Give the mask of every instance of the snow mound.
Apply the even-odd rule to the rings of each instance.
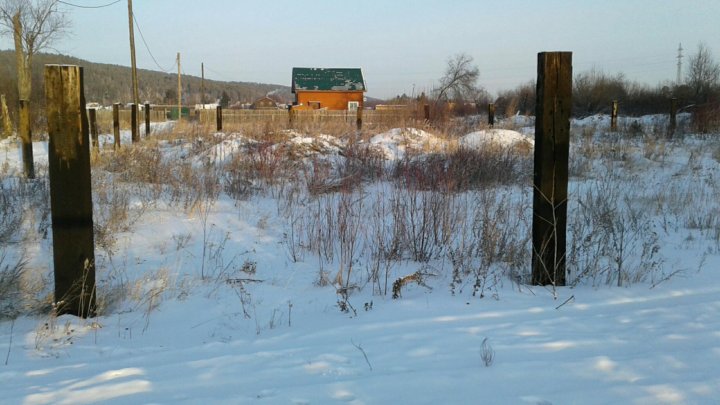
[[[444,150],[447,145],[446,141],[432,134],[422,130],[414,128],[395,128],[386,132],[378,134],[371,138],[369,142],[370,147],[382,153],[387,160],[399,160],[403,158],[408,151],[431,151]]]
[[[605,127],[609,128],[611,119],[609,115],[603,114],[596,114],[581,118],[571,118],[571,125],[574,127],[579,127],[583,128],[588,127]]]
[[[472,149],[479,148],[488,144],[495,144],[500,146],[509,147],[521,144],[526,144],[534,147],[534,139],[517,131],[502,129],[490,129],[473,132],[459,138],[458,142],[460,147]]]
[[[208,158],[215,163],[229,163],[237,153],[244,151],[248,146],[257,142],[238,133],[232,133],[226,136],[220,132],[215,135],[224,138],[222,141],[212,146],[201,158],[202,159]]]
[[[317,155],[336,156],[340,154],[345,144],[339,139],[329,135],[321,135],[314,137],[303,135],[295,135],[280,147],[290,148],[289,149],[293,154],[306,157]]]

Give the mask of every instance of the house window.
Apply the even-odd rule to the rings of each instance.
[[[359,102],[355,101],[352,101],[348,102],[348,110],[351,111],[357,111],[359,107]]]
[[[309,101],[308,104],[311,109],[320,109],[321,107],[321,103],[318,101]]]

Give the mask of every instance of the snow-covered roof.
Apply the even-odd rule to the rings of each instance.
[[[320,91],[366,91],[364,80],[360,68],[302,68],[294,67],[292,73],[292,91],[294,94],[297,90]]]

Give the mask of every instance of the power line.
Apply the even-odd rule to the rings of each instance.
[[[135,16],[135,14],[133,11],[132,16],[138,31],[140,34],[142,40],[149,54],[157,67],[161,70],[166,73],[170,73],[170,69],[171,71],[175,66],[175,64],[169,69],[165,69],[161,66],[159,64],[154,56],[151,51],[145,39],[138,22]]]
[[[205,68],[205,69],[213,73],[214,73],[227,81],[232,81],[234,80],[230,78],[224,74],[207,67],[206,65]]]
[[[94,6],[86,6],[69,3],[61,0],[57,0],[57,2],[66,5],[79,8],[90,9],[96,9],[108,7],[113,5],[121,1],[122,0],[117,0],[113,2],[104,5]]]

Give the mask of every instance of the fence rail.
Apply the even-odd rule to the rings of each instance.
[[[222,119],[224,127],[229,128],[246,124],[263,124],[290,125],[290,111],[278,109],[268,110],[244,110],[222,109]],[[356,111],[316,110],[296,110],[292,112],[293,125],[322,125],[326,124],[355,126],[358,115]],[[362,110],[362,117],[363,127],[373,127],[387,125],[402,125],[418,119],[422,119],[422,115],[413,109],[397,109],[375,110]],[[102,133],[113,133],[113,114],[112,109],[98,109],[96,112],[98,131]],[[189,114],[191,120],[195,120],[202,125],[216,126],[217,111],[213,109],[191,110]],[[166,122],[176,107],[158,106],[152,106],[150,118],[151,122]],[[130,130],[131,109],[122,107],[119,111],[120,130]],[[145,120],[144,111],[139,111],[138,116],[138,125],[142,127]]]
[[[222,120],[224,126],[257,123],[289,123],[291,113],[286,110],[235,110],[223,109],[222,114]],[[301,125],[310,123],[315,124],[323,123],[355,125],[358,115],[356,111],[314,110],[294,110],[292,114],[293,123]],[[363,125],[381,124],[406,121],[415,118],[415,111],[408,109],[395,109],[393,110],[362,110],[362,117]],[[199,123],[205,125],[213,125],[216,121],[216,110],[197,110]]]
[[[101,133],[112,133],[113,127],[113,113],[112,109],[98,109],[96,114],[98,129]],[[131,127],[131,109],[119,109],[119,116],[120,128],[124,130],[129,130]],[[167,114],[170,109],[160,108],[161,109],[151,108],[150,112],[151,114],[150,118],[151,122],[163,122],[167,120]],[[145,119],[145,112],[141,111],[138,115],[138,121],[139,125],[143,123]]]

